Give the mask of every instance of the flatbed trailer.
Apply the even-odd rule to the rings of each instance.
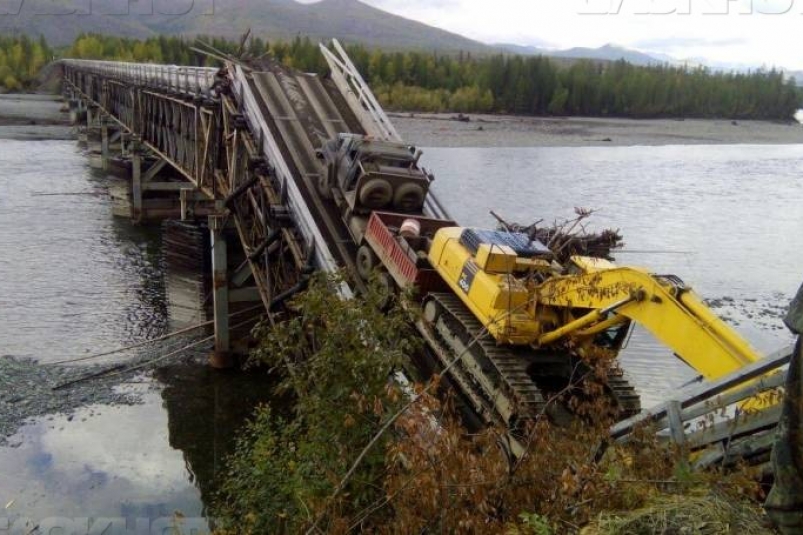
[[[385,212],[373,212],[369,219],[363,240],[371,249],[401,290],[412,289],[419,295],[425,295],[430,292],[447,291],[448,287],[445,281],[431,266],[426,256],[429,248],[429,243],[437,230],[458,225],[452,220],[431,218],[419,215],[398,214]],[[419,236],[403,236],[401,228],[405,221],[415,221],[420,229]]]

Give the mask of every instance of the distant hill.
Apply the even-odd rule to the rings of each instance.
[[[90,32],[137,38],[153,35],[153,31],[147,27],[145,19],[135,15],[111,15],[115,12],[122,13],[123,6],[110,6],[100,2],[90,10],[88,2],[76,2],[68,0],[16,0],[13,4],[5,2],[0,11],[0,34],[5,36],[16,35],[28,35],[32,37],[45,36],[51,45],[59,46],[71,43],[78,34]]]
[[[19,0],[20,13],[9,13],[7,6],[0,13],[0,34],[22,33],[35,36],[43,33],[53,45],[68,45],[80,32],[92,32],[142,38],[162,33],[176,35],[210,35],[234,38],[240,36],[250,27],[252,34],[267,40],[288,40],[298,35],[307,36],[314,40],[326,40],[334,37],[346,42],[356,42],[388,49],[412,49],[487,53],[494,50],[487,45],[456,34],[388,13],[355,0],[324,0],[310,5],[289,0],[92,0],[92,13],[76,12],[75,6],[85,4],[67,0]]]
[[[585,48],[579,47],[561,51],[550,53],[551,56],[577,59],[581,58],[613,61],[624,60],[635,65],[653,65],[666,63],[666,61],[652,56],[642,52],[610,44],[597,48]]]
[[[543,55],[557,58],[574,59],[587,59],[601,61],[613,61],[624,60],[635,65],[654,65],[678,62],[668,56],[662,55],[653,55],[611,44],[596,48],[577,47],[564,50],[556,50],[537,47],[506,44],[495,45],[513,53],[527,55]]]
[[[487,52],[491,49],[486,45],[459,35],[385,12],[356,0],[325,0],[312,4],[301,4],[293,0],[215,0],[215,16],[196,16],[193,20],[177,19],[165,28],[170,32],[220,35],[234,37],[241,34],[250,26],[255,34],[270,39],[291,39],[297,35],[308,36],[313,39],[325,40],[334,37],[346,42],[359,42],[367,45],[393,49],[421,49],[449,51]]]
[[[788,78],[792,78],[795,82],[796,85],[803,87],[803,71],[786,71],[785,74]]]
[[[510,53],[522,55],[550,55],[555,51],[550,49],[533,46],[503,43],[492,45],[497,48]]]

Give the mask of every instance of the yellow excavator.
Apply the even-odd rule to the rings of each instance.
[[[494,410],[509,424],[544,408],[546,393],[563,389],[577,362],[567,361],[566,354],[589,358],[604,352],[619,353],[634,322],[643,326],[706,379],[718,378],[762,358],[750,344],[708,309],[699,297],[676,276],[656,275],[635,267],[620,267],[605,259],[575,256],[562,265],[556,262],[550,249],[524,233],[448,226],[435,232],[427,253],[428,261],[453,291],[427,294],[424,299],[424,320],[434,339],[454,354],[462,354],[464,380],[478,386],[489,412]],[[626,414],[639,411],[637,395],[620,375],[609,377],[610,388]]]
[[[750,364],[761,357],[748,343],[712,313],[678,277],[655,275],[639,268],[621,267],[601,258],[576,256],[568,258],[556,246],[559,255],[529,234],[503,224],[505,231],[462,227],[453,221],[425,215],[424,206],[433,177],[417,165],[421,152],[406,144],[343,133],[322,146],[320,156],[327,169],[318,185],[320,194],[336,206],[356,248],[355,264],[358,275],[366,280],[376,270],[378,280],[391,291],[406,289],[418,297],[423,312],[416,324],[429,350],[446,367],[459,390],[482,419],[514,427],[517,421],[544,414],[550,397],[573,386],[575,378],[583,376],[595,357],[612,361],[626,343],[633,323],[639,323],[707,379],[714,379]],[[608,375],[609,394],[619,403],[621,417],[640,411],[639,396],[616,366],[612,366]]]

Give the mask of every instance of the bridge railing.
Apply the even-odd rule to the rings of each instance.
[[[774,429],[780,417],[781,405],[777,403],[779,388],[783,388],[787,377],[786,367],[790,362],[794,347],[789,346],[735,372],[714,381],[704,383],[676,395],[673,399],[616,424],[611,429],[611,437],[618,441],[627,441],[630,435],[640,426],[648,425],[660,435],[675,443],[703,453],[696,459],[695,466],[699,468],[719,462],[726,458],[736,458],[746,456],[756,456],[771,449],[774,442]],[[761,394],[772,404],[760,410],[741,411],[740,405]]]
[[[199,95],[209,95],[219,69],[208,67],[193,67],[157,64],[91,60],[66,59],[61,62],[66,66],[80,69],[85,72],[93,73],[135,85],[151,87],[176,93]]]

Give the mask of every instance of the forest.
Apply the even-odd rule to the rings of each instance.
[[[371,50],[359,45],[348,45],[347,51],[372,87],[381,103],[390,110],[403,111],[482,113],[502,113],[543,116],[605,116],[643,118],[710,118],[788,120],[803,106],[803,92],[779,70],[757,70],[749,72],[719,72],[700,67],[682,67],[666,65],[636,66],[623,61],[611,62],[589,61],[559,62],[544,56],[449,54]],[[79,36],[71,46],[53,53],[43,37],[35,41],[25,37],[0,39],[0,85],[11,91],[33,87],[38,70],[52,57],[66,57],[192,65],[217,65],[216,59],[192,50],[195,39],[163,36],[140,40],[90,34]],[[255,60],[270,56],[287,66],[310,72],[325,73],[326,66],[316,44],[300,37],[290,42],[268,42],[257,37],[242,44],[215,38],[199,38],[221,52]]]
[[[0,36],[0,88],[9,91],[18,91],[32,87],[40,70],[53,59],[53,53],[43,36],[34,41],[26,36],[16,37],[10,37]]]

